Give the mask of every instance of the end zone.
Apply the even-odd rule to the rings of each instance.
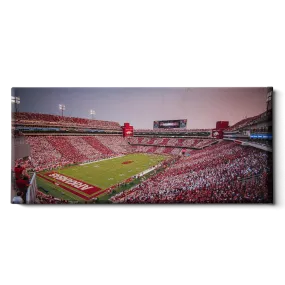
[[[56,183],[59,187],[76,195],[85,200],[89,200],[102,194],[105,190],[102,189],[98,187],[68,176],[55,172],[48,172],[44,174],[38,174],[38,176],[54,184]]]

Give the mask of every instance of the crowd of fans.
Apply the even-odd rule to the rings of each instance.
[[[52,144],[48,141],[46,136],[26,136],[26,140],[29,145],[30,145],[31,155],[31,168],[36,169],[34,170],[39,171],[45,169],[55,168],[59,166],[60,165],[64,165],[68,164],[68,160],[60,154]]]
[[[80,145],[78,149],[78,147],[74,146],[71,142],[74,138],[71,136],[47,136],[46,138],[48,142],[52,145],[55,150],[60,153],[62,157],[68,161],[68,162],[73,164],[81,162],[88,161],[88,157],[80,150]]]
[[[13,181],[12,185],[15,195],[12,200],[12,203],[17,204],[22,204],[26,203],[26,196],[30,181],[29,182],[30,178],[28,174],[24,165],[20,164],[19,159],[13,170],[13,175],[12,177]]]
[[[248,129],[255,125],[265,122],[271,122],[272,120],[272,113],[267,111],[263,113],[252,117],[246,118],[238,122],[232,126],[231,126],[223,131],[226,132],[232,132],[241,129]]]
[[[131,189],[120,193],[110,199],[115,203],[255,203],[272,202],[272,154],[253,147],[238,145],[230,141],[219,141],[211,137],[212,129],[137,129],[133,132],[141,137],[122,138],[122,136],[104,135],[91,136],[87,135],[67,135],[57,136],[53,135],[27,136],[12,128],[12,136],[15,143],[29,143],[31,150],[31,158],[17,160],[13,170],[14,182],[14,196],[11,203],[20,204],[26,203],[26,194],[31,181],[27,170],[38,171],[57,168],[66,165],[99,160],[129,153],[169,154],[169,158],[163,165],[164,171],[157,173]],[[18,124],[38,126],[53,126],[81,128],[97,128],[103,130],[121,131],[120,125],[116,122],[86,119],[45,114],[17,112],[13,114],[14,127]],[[233,132],[272,133],[271,123],[272,117],[272,112],[265,112],[259,115],[244,119],[224,131],[229,135]],[[45,204],[64,204],[70,202],[37,191],[36,203]],[[249,140],[261,144],[271,144],[266,140]],[[187,150],[188,157],[183,156],[184,148],[195,148],[199,150]],[[160,136],[168,136],[166,139]]]
[[[12,173],[12,203],[15,204],[26,204],[27,202],[27,193],[30,185],[31,179],[27,171],[27,167],[29,167],[29,162],[28,164],[29,159],[24,159],[26,160],[18,160],[16,161],[16,165],[13,170]],[[36,197],[34,203],[37,204],[68,204],[69,202],[68,200],[60,199],[54,197],[50,195],[45,194],[37,189],[36,193]]]
[[[99,136],[96,138],[93,136],[83,136],[82,139],[86,141],[89,144],[95,149],[99,152],[105,155],[110,156],[114,155],[115,152],[114,152],[108,147],[102,143],[101,142],[101,141],[97,139]],[[109,136],[110,140],[114,140],[114,137],[110,137]]]
[[[251,139],[246,141],[248,142],[258,144],[264,146],[266,146],[272,148],[272,141],[267,140]]]
[[[36,136],[29,135],[24,137],[31,147],[31,157],[27,160],[18,160],[14,170],[15,176],[15,196],[11,202],[16,203],[25,203],[26,193],[29,186],[29,177],[26,169],[32,169],[36,171],[55,168],[70,164],[88,162],[116,156],[128,153],[134,153],[138,152],[160,154],[167,154],[178,157],[174,164],[166,167],[164,171],[153,176],[131,189],[112,197],[111,200],[116,203],[240,203],[269,202],[273,198],[270,192],[271,170],[271,154],[267,152],[251,147],[241,146],[229,141],[218,141],[214,139],[195,139],[135,137],[125,139],[121,136],[52,136],[48,135]],[[38,191],[36,202],[46,204],[58,204],[67,203],[67,201],[55,198]],[[194,147],[201,150],[187,150],[190,157],[181,156],[184,147]]]
[[[266,125],[261,126],[255,127],[256,126],[249,128],[249,129],[251,133],[272,133],[272,126]]]
[[[253,127],[251,126],[269,123],[272,123],[272,110],[268,111],[267,111],[257,116],[258,117],[248,123],[248,127]]]
[[[264,151],[249,147],[237,145],[232,142],[221,142],[221,143],[199,151],[192,152],[190,158],[183,157],[176,163],[158,175],[121,194],[121,193],[111,198],[114,203],[225,203],[266,202],[271,201],[272,197],[269,184],[271,167],[270,158],[270,154]]]
[[[181,148],[169,147],[149,146],[144,146],[136,145],[132,145],[130,149],[129,148],[129,152],[136,153],[145,153],[162,154],[179,155],[182,151],[182,149]]]
[[[109,135],[107,141],[97,136],[49,136],[25,136],[27,142],[31,148],[31,157],[30,164],[28,168],[33,169],[36,171],[40,171],[46,169],[52,169],[72,164],[99,160],[119,155],[127,150],[121,146],[117,146],[118,140],[126,145],[126,141],[122,137],[110,136]],[[104,140],[104,143],[100,142]]]
[[[56,198],[51,195],[47,195],[41,192],[42,191],[37,191],[36,199],[36,203],[39,204],[69,204],[69,202],[68,200]]]
[[[173,128],[168,129],[166,128],[159,128],[155,129],[136,129],[135,128],[134,133],[142,133],[184,133],[201,132],[207,132],[211,133],[211,129],[191,129]]]
[[[147,144],[162,145],[162,144],[163,139],[159,138],[155,138],[141,137],[131,137],[127,140],[132,144]],[[163,145],[166,145],[168,143],[169,139],[167,137],[165,140],[164,138],[164,143]]]
[[[96,137],[102,144],[106,146],[111,150],[118,155],[121,155],[126,153],[127,151],[126,152],[127,141],[121,136],[96,136]]]
[[[155,145],[163,146],[184,147],[202,148],[213,144],[217,142],[217,140],[215,139],[195,139],[175,138],[159,138],[139,137],[130,137],[132,138],[128,138],[128,142],[135,145],[137,144],[150,145],[157,146]]]
[[[242,128],[247,126],[250,122],[256,120],[254,119],[258,117],[256,116],[254,117],[246,118],[242,120],[230,127],[224,130],[226,132],[235,131]]]
[[[102,158],[102,153],[92,146],[87,142],[82,138],[84,137],[76,136],[68,136],[67,138],[69,143],[82,155],[90,160],[97,160],[101,158]]]
[[[21,123],[37,125],[38,124],[53,125],[57,125],[71,127],[95,127],[101,129],[106,129],[121,130],[120,124],[117,122],[97,120],[83,119],[85,118],[70,117],[54,115],[46,114],[32,113],[22,112],[13,113],[13,118],[18,124]]]

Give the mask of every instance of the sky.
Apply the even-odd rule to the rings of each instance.
[[[90,111],[92,108],[96,113],[94,119],[120,122],[121,125],[128,121],[136,129],[146,128],[153,129],[153,121],[158,120],[187,119],[187,129],[214,128],[217,121],[228,121],[232,125],[246,117],[254,116],[263,112],[266,110],[266,102],[267,90],[264,86],[263,88],[12,88],[12,95],[20,98],[19,112],[30,112],[60,115],[59,104],[63,104],[67,107],[63,115],[68,116],[87,118],[91,118]]]

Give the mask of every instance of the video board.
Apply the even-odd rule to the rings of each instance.
[[[168,120],[158,121],[154,121],[153,127],[154,129],[161,128],[169,129],[170,128],[186,128],[187,124],[187,119],[184,119],[180,120]]]

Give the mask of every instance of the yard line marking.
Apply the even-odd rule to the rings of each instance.
[[[113,159],[119,158],[124,156],[126,155],[122,155],[118,156],[105,159],[97,160],[85,163],[79,164],[80,166],[90,164],[97,162],[108,160]]]

